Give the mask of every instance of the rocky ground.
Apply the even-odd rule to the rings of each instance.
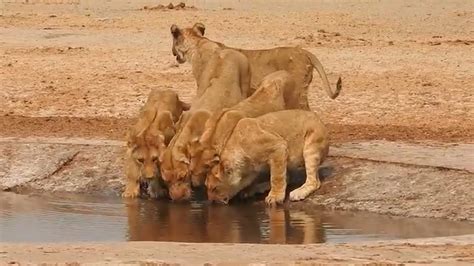
[[[474,169],[472,164],[473,144],[456,145],[412,144],[383,141],[369,141],[364,142],[337,144],[330,152],[331,156],[323,165],[320,172],[323,179],[322,188],[304,202],[291,204],[296,208],[305,208],[317,205],[335,209],[371,211],[372,212],[410,217],[427,217],[474,221],[474,194],[470,192],[474,190]],[[0,138],[0,152],[8,156],[0,157],[0,187],[4,190],[19,192],[37,191],[54,192],[73,192],[77,193],[119,195],[123,188],[124,182],[123,164],[124,142],[119,141],[70,138],[51,138],[32,137],[28,138]],[[445,154],[450,154],[454,159],[445,159]]]

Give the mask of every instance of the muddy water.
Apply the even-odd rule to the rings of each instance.
[[[260,243],[297,243],[351,242],[355,241],[444,236],[474,233],[474,224],[431,219],[416,219],[398,218],[362,213],[323,211],[319,210],[269,209],[260,204],[242,203],[229,206],[224,206],[201,203],[182,204],[144,200],[123,200],[115,198],[94,198],[82,196],[71,196],[19,195],[0,191],[0,241],[5,242],[22,242],[93,241],[160,241]]]

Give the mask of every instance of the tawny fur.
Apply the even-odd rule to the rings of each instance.
[[[211,115],[225,108],[233,106],[248,96],[249,86],[249,68],[247,59],[244,55],[234,50],[222,48],[203,39],[195,48],[193,52],[186,55],[186,59],[191,62],[194,75],[198,81],[198,93],[191,105],[191,109],[183,117],[179,124],[179,130],[164,153],[160,158],[162,176],[169,189],[170,197],[175,200],[188,199],[191,195],[191,190],[188,169],[190,161],[189,146],[202,135],[205,123]],[[196,34],[191,30],[181,30],[172,28],[172,34],[178,38]]]
[[[231,108],[225,109],[218,113],[212,115],[206,123],[204,131],[199,141],[192,144],[189,151],[191,157],[190,168],[193,184],[196,186],[203,184],[207,172],[213,165],[214,160],[219,154],[224,144],[230,135],[238,121],[245,117],[256,117],[268,113],[288,109],[299,109],[299,96],[294,88],[295,84],[294,79],[285,71],[277,71],[266,76],[254,94]]]
[[[307,96],[308,89],[313,77],[313,69],[317,70],[322,80],[324,89],[330,98],[334,99],[339,95],[341,88],[341,78],[338,79],[335,90],[331,89],[329,82],[323,67],[317,57],[308,51],[298,47],[279,47],[270,49],[254,50],[250,50],[228,47],[221,43],[210,40],[204,37],[205,27],[202,23],[196,23],[192,28],[188,28],[181,30],[175,25],[172,26],[173,40],[173,45],[172,50],[178,62],[181,63],[192,60],[199,61],[194,57],[203,58],[208,57],[211,50],[219,47],[223,48],[232,49],[240,52],[246,56],[250,65],[250,84],[251,92],[256,90],[264,77],[273,72],[280,70],[287,70],[295,80],[295,88],[300,96],[299,102],[300,109],[309,110],[309,106]],[[198,86],[198,94],[200,94],[202,88],[205,88],[209,79],[207,75],[212,75],[212,72],[204,72],[194,71],[195,68],[202,68],[201,64],[193,64],[193,70]],[[208,46],[207,53],[198,52],[201,46]],[[180,32],[184,34],[176,34]]]
[[[183,111],[189,109],[188,105],[180,101],[177,94],[170,90],[153,90],[149,95],[147,101],[141,110],[136,124],[129,130],[127,138],[127,149],[125,163],[125,168],[127,182],[122,196],[128,198],[133,198],[140,195],[139,184],[141,179],[148,180],[157,179],[159,174],[157,160],[175,133],[175,123],[178,119]],[[162,194],[158,181],[154,180],[149,187],[149,195],[156,198]]]
[[[206,183],[209,199],[226,203],[240,191],[253,183],[259,174],[266,169],[270,170],[270,180],[271,188],[266,200],[267,204],[273,205],[284,202],[287,183],[287,169],[299,168],[304,165],[306,172],[306,182],[300,187],[290,192],[290,200],[294,201],[303,199],[319,188],[321,183],[318,174],[318,167],[323,161],[327,155],[329,147],[327,131],[317,115],[313,112],[301,110],[287,110],[267,114],[256,118],[244,118],[238,122],[219,157],[219,163],[212,168],[206,179]]]

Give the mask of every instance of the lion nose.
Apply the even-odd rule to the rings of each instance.
[[[147,179],[152,179],[156,177],[154,176],[156,176],[154,172],[148,172],[144,174],[144,178]]]
[[[222,200],[222,201],[224,204],[228,204],[229,200],[229,198],[228,197],[224,197]]]

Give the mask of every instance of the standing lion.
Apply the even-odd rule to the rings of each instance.
[[[177,25],[171,25],[171,31],[173,38],[173,42],[172,51],[178,63],[190,62],[201,57],[207,57],[208,55],[201,53],[198,48],[204,44],[218,46],[223,48],[236,50],[243,54],[247,57],[250,67],[250,84],[251,92],[255,91],[265,76],[279,70],[286,70],[295,80],[295,90],[302,91],[299,101],[300,109],[309,110],[307,95],[308,88],[313,78],[313,68],[317,70],[323,82],[323,86],[330,98],[334,99],[339,95],[341,88],[341,78],[338,79],[335,90],[331,89],[329,82],[323,67],[317,57],[308,51],[298,47],[279,47],[270,49],[254,50],[250,50],[228,47],[221,43],[210,40],[204,36],[205,30],[205,26],[201,23],[197,23],[191,28],[180,29]],[[200,92],[200,84],[210,79],[205,75],[196,75],[195,68],[200,67],[197,65],[193,65],[193,72],[198,85],[198,95]]]

